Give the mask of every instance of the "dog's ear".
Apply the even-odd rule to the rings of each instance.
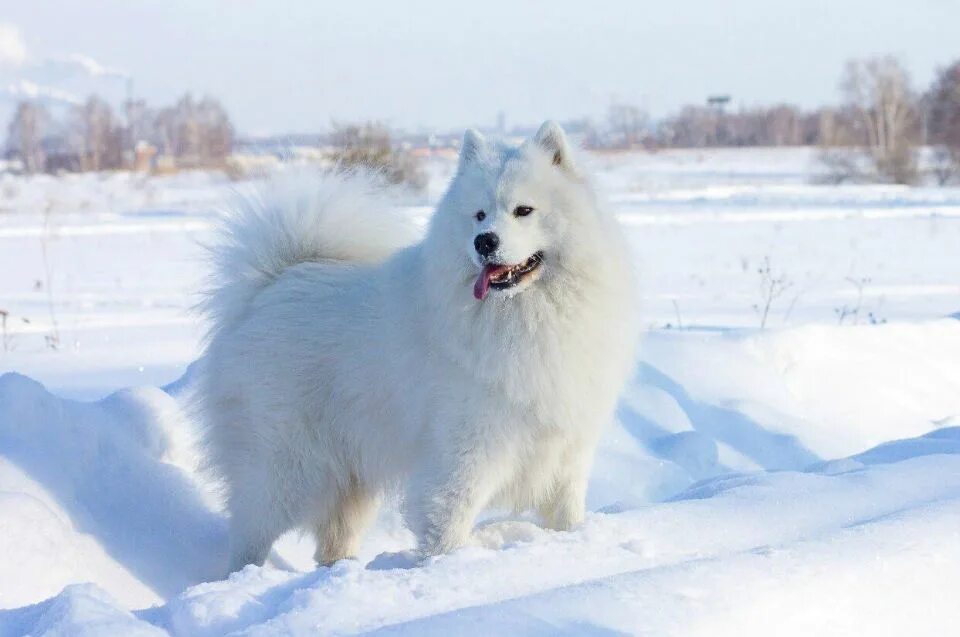
[[[549,120],[544,122],[532,140],[551,156],[553,164],[566,170],[573,172],[574,168],[571,150],[563,129],[555,121]]]
[[[482,153],[486,146],[486,141],[479,131],[475,129],[467,129],[464,134],[461,146],[459,160],[459,170],[461,170],[469,163]]]

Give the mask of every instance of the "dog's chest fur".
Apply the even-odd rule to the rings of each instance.
[[[469,384],[473,400],[482,412],[496,411],[529,427],[552,429],[565,429],[598,426],[597,420],[614,400],[632,359],[629,317],[622,311],[622,304],[607,301],[611,291],[603,289],[575,304],[560,305],[544,294],[531,291],[511,299],[497,299],[495,303],[465,309],[454,322],[445,326],[448,332],[442,347],[437,347],[436,362],[445,370],[441,377],[450,378],[463,392],[463,384]]]

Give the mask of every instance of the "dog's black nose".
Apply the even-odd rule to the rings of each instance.
[[[474,244],[476,250],[482,257],[487,257],[495,251],[499,245],[499,237],[493,232],[480,233],[475,237]]]

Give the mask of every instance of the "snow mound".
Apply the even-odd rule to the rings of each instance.
[[[13,637],[23,635],[36,635],[46,637],[114,637],[121,635],[128,637],[161,637],[167,633],[161,629],[138,619],[131,613],[118,607],[117,602],[104,591],[93,584],[70,585],[54,598],[41,603],[14,611],[0,612],[0,637]]]
[[[94,404],[61,400],[27,377],[11,373],[0,376],[0,510],[0,544],[10,572],[32,571],[39,574],[26,579],[6,578],[0,583],[0,602],[4,606],[23,604],[53,595],[68,583],[93,579],[111,582],[111,592],[127,604],[143,604],[160,600],[216,573],[225,559],[222,543],[223,521],[203,499],[203,490],[189,471],[196,468],[177,401],[159,389],[149,387],[122,390]]]

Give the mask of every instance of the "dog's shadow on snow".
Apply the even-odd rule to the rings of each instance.
[[[95,403],[64,400],[49,393],[42,385],[26,377],[13,373],[0,376],[0,454],[18,467],[45,490],[69,516],[67,523],[97,539],[98,544],[130,573],[162,597],[169,598],[193,584],[223,577],[226,561],[226,531],[224,518],[203,501],[200,489],[183,470],[164,460],[172,442],[161,423],[181,417],[176,400],[158,388],[125,389]]]
[[[640,362],[636,375],[636,382],[662,390],[674,400],[689,420],[693,430],[672,433],[655,422],[652,418],[621,402],[618,411],[618,416],[625,429],[641,442],[653,455],[677,464],[697,480],[731,472],[721,461],[716,443],[724,443],[765,470],[799,470],[820,461],[819,457],[807,448],[794,436],[770,431],[745,414],[730,407],[716,405],[694,399],[682,385],[648,363]]]

